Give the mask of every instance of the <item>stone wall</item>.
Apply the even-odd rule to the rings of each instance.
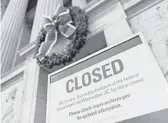
[[[19,123],[20,121],[21,111],[23,95],[23,82],[22,80],[18,80],[16,83],[11,86],[10,86],[6,88],[2,88],[3,90],[1,94],[2,96],[1,105],[2,103],[2,110],[1,108],[2,114],[2,123]]]
[[[143,8],[143,11],[140,12],[129,18],[129,20],[130,26],[133,32],[134,33],[138,32],[142,32],[143,33],[153,52],[164,74],[167,78],[168,80],[168,2],[167,0],[163,0],[157,4],[152,5],[154,6]]]

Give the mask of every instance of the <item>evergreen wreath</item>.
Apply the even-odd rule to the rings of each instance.
[[[68,38],[70,40],[70,44],[69,44],[65,47],[61,53],[53,53],[53,51],[51,55],[45,55],[42,60],[38,57],[36,57],[37,61],[38,64],[43,67],[51,69],[55,66],[61,65],[61,64],[65,65],[67,63],[71,62],[72,60],[79,51],[83,46],[85,43],[87,37],[89,33],[88,24],[88,17],[84,11],[78,7],[76,6],[74,6],[69,8],[70,12],[70,16],[71,16],[73,22],[72,24],[77,28],[75,32],[72,36]],[[39,51],[39,49],[41,45],[45,40],[46,35],[47,33],[45,29],[43,28],[41,28],[40,32],[37,38],[37,54]]]

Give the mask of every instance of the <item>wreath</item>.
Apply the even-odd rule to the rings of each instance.
[[[39,51],[42,44],[45,42],[47,34],[48,33],[46,28],[42,27],[39,34],[37,38],[37,48],[36,56],[37,62],[40,66],[51,69],[55,66],[61,65],[61,64],[65,65],[67,63],[71,62],[72,60],[79,51],[83,46],[85,43],[87,37],[89,33],[88,24],[88,17],[84,11],[78,7],[77,6],[73,6],[68,9],[69,10],[69,14],[71,18],[72,22],[71,24],[76,28],[74,32],[71,36],[70,36],[66,38],[70,40],[70,43],[65,46],[62,51],[63,52],[54,52],[50,53],[50,55],[43,54],[42,56],[38,56],[37,54],[41,51]],[[57,30],[58,32],[58,23],[55,27]],[[53,19],[56,17],[54,16],[51,18]]]

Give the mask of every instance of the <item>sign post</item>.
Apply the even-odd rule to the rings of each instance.
[[[120,122],[127,123],[125,122],[133,123],[135,117],[146,116],[156,112],[165,112],[162,110],[167,110],[168,106],[168,84],[157,63],[146,42],[141,34],[137,34],[113,46],[108,47],[102,50],[95,53],[94,54],[60,70],[50,74],[48,81],[48,93],[47,116],[47,122],[50,123],[105,123]],[[142,121],[136,119],[136,123],[141,123]]]

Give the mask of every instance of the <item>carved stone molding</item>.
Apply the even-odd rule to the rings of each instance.
[[[19,81],[19,82],[10,87],[7,88],[1,92],[2,94],[2,111],[1,109],[2,113],[2,123],[15,123],[19,122],[20,113],[23,92],[23,85],[22,81]]]

